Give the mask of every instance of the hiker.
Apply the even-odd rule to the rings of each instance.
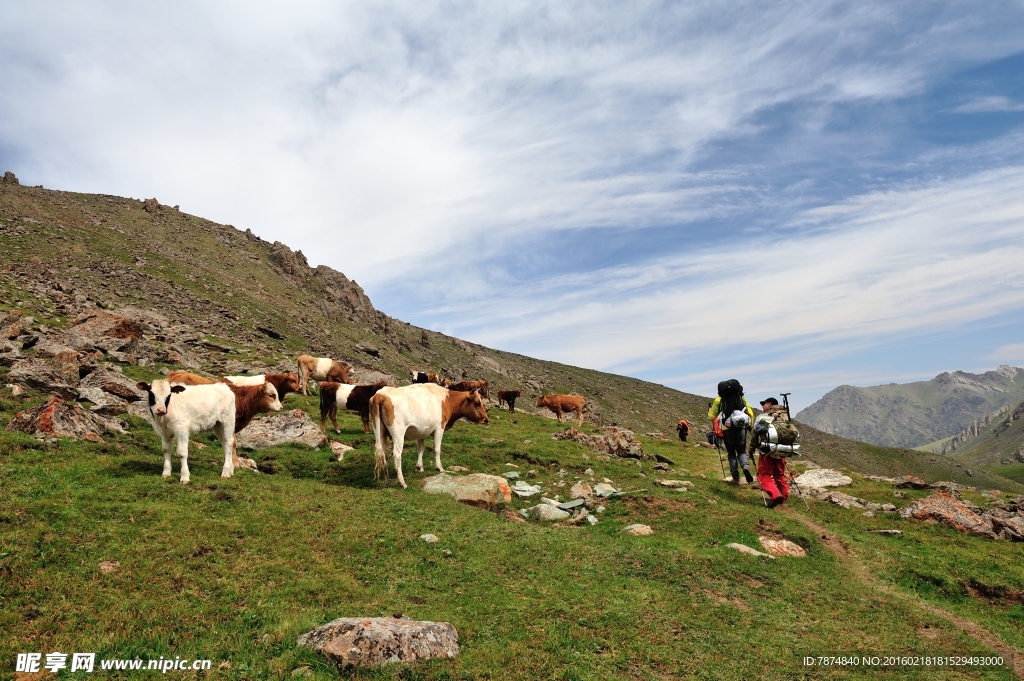
[[[679,437],[681,441],[685,443],[687,439],[690,429],[688,422],[684,419],[680,419],[677,425],[676,429]]]
[[[767,451],[761,450],[757,463],[757,478],[762,491],[772,497],[766,501],[767,508],[773,508],[785,502],[789,495],[789,487],[786,474],[786,457]],[[778,401],[774,396],[762,400],[760,404],[765,416],[769,416],[772,422],[784,422],[790,420],[789,415],[785,408],[780,406]],[[750,455],[761,446],[763,438],[767,438],[767,434],[759,434],[759,430],[755,429],[750,445]],[[759,415],[758,420],[765,417]]]
[[[743,388],[735,378],[718,383],[719,397],[714,400],[709,408],[708,415],[713,421],[716,434],[721,432],[721,438],[726,448],[733,484],[739,484],[739,469],[742,468],[746,481],[751,484],[754,479],[749,470],[749,462],[746,451],[746,435],[753,422],[754,412],[743,395]]]

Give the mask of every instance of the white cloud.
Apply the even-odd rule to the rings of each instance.
[[[1024,343],[1011,344],[1005,345],[998,348],[989,355],[989,358],[1002,364],[1007,364],[1024,365]]]
[[[1016,102],[1004,96],[987,96],[972,100],[953,109],[954,113],[1008,112],[1019,112],[1024,111],[1024,103]]]

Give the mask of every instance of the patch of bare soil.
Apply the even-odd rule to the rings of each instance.
[[[1001,586],[987,585],[974,579],[963,582],[962,586],[972,598],[985,601],[995,605],[1008,606],[1019,604],[1024,604],[1024,591]]]

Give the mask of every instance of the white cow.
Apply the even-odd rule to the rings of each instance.
[[[154,429],[161,438],[164,460],[163,477],[170,477],[172,473],[171,451],[172,441],[176,446],[176,452],[181,458],[181,483],[189,483],[190,477],[187,460],[190,435],[212,429],[222,445],[225,456],[221,477],[232,477],[234,470],[232,455],[233,451],[236,408],[236,395],[228,385],[220,383],[194,386],[172,385],[165,379],[154,381],[152,385],[140,382],[136,386],[148,393],[149,409]]]
[[[488,423],[487,411],[478,392],[453,392],[432,382],[401,387],[382,387],[370,400],[370,413],[375,435],[375,475],[387,470],[387,463],[385,451],[387,436],[393,439],[393,458],[398,480],[403,488],[407,487],[401,469],[401,456],[405,438],[416,440],[418,448],[417,471],[423,471],[423,456],[426,437],[432,437],[434,442],[435,462],[438,471],[443,471],[440,455],[443,434],[461,417],[476,423]]]

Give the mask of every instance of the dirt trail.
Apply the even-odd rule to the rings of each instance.
[[[861,581],[875,590],[915,606],[929,613],[946,620],[968,635],[997,652],[1011,662],[1012,668],[1017,678],[1024,681],[1024,657],[1015,649],[983,626],[954,614],[942,608],[923,602],[888,585],[879,581],[866,566],[855,559],[837,537],[823,526],[795,511],[791,508],[783,507],[784,512],[802,523],[817,534],[819,541],[833,552],[840,561]]]

